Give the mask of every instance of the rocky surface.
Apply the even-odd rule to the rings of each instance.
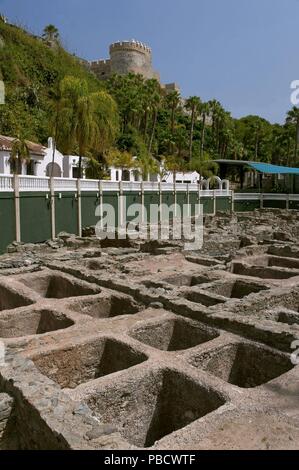
[[[298,212],[264,210],[241,215],[206,217],[203,248],[199,251],[184,251],[184,241],[151,241],[111,240],[101,243],[93,235],[91,227],[82,239],[62,232],[56,240],[37,245],[12,244],[0,260],[0,361],[0,449],[132,449],[137,448],[176,449],[293,449],[299,448],[299,370],[296,351],[299,347],[299,279]]]

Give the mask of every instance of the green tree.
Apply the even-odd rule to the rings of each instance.
[[[153,144],[155,135],[158,116],[158,113],[161,105],[162,99],[161,92],[161,88],[159,84],[156,80],[152,80],[148,82],[150,82],[152,87],[152,91],[150,101],[150,108],[152,112],[152,127],[150,135],[148,149],[149,153],[153,152],[152,151]]]
[[[193,153],[193,144],[194,128],[196,120],[198,116],[201,104],[201,102],[200,98],[196,96],[192,96],[187,99],[186,104],[185,106],[187,110],[191,112],[191,126],[190,130],[189,147],[189,161],[193,160],[192,159]]]
[[[74,77],[65,77],[62,81],[60,87],[60,97],[58,121],[57,141],[58,145],[64,153],[69,154],[77,147],[79,155],[79,175],[82,176],[82,157],[92,152],[97,152],[103,155],[114,143],[118,130],[118,119],[116,103],[108,93],[103,91],[90,93],[86,81],[78,79]]]
[[[200,157],[203,158],[205,143],[205,137],[206,125],[207,117],[209,116],[210,110],[210,106],[209,102],[205,103],[202,103],[200,107],[200,112],[202,120],[201,136],[201,140]]]
[[[43,38],[48,42],[57,42],[59,39],[59,30],[52,24],[50,24],[46,26],[43,31]]]
[[[294,158],[293,162],[295,166],[298,162],[298,156],[299,136],[299,108],[298,108],[294,106],[287,114],[286,124],[293,124],[294,126]]]
[[[247,116],[236,121],[236,135],[238,139],[244,146],[244,152],[249,160],[270,162],[272,158],[273,138],[273,126],[266,120],[257,116]]]
[[[166,106],[170,109],[170,129],[173,140],[174,138],[175,127],[176,121],[176,115],[181,99],[180,93],[176,91],[172,91],[172,92],[166,94],[165,98],[165,102]]]
[[[218,171],[219,168],[217,163],[212,159],[211,158],[209,154],[205,153],[204,154],[202,158],[193,158],[189,165],[189,169],[192,171],[197,171],[200,175],[201,179],[208,178],[217,175]]]
[[[12,148],[10,156],[10,162],[13,169],[13,173],[16,174],[21,174],[22,170],[22,165],[25,161],[27,164],[30,160],[30,152],[29,148],[28,143],[24,138],[20,137],[20,138],[15,139],[12,144]]]

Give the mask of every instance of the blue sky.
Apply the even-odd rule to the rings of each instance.
[[[106,58],[109,43],[119,40],[135,38],[149,44],[153,50],[153,60],[155,68],[160,71],[162,81],[166,83],[174,81],[180,84],[183,96],[198,95],[204,100],[216,98],[236,117],[251,114],[258,114],[273,122],[283,122],[286,112],[290,107],[290,82],[299,78],[299,0],[82,0],[0,0],[0,11],[12,20],[24,25],[39,35],[46,24],[53,23],[59,28],[64,43],[68,49],[87,59]]]

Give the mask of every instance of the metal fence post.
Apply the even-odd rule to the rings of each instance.
[[[49,181],[50,189],[50,196],[51,216],[51,237],[53,241],[56,237],[56,228],[55,209],[55,181],[53,177],[51,177]]]
[[[119,181],[119,228],[122,228],[124,224],[124,209],[123,192],[123,186],[122,181]]]
[[[216,216],[216,206],[217,208],[216,203],[217,205],[216,196],[216,192],[217,191],[213,190],[213,216]]]
[[[99,191],[100,209],[100,215],[101,219],[100,224],[101,230],[103,230],[103,185],[101,180],[99,180]]]
[[[81,191],[81,183],[80,179],[77,179],[77,197],[78,207],[77,205],[78,210],[77,215],[78,213],[78,236],[81,237],[82,237],[82,216]]]
[[[20,202],[19,181],[19,175],[15,174],[13,179],[14,191],[15,214],[15,226],[16,240],[17,242],[21,242],[21,232],[20,211]]]
[[[141,225],[143,225],[145,221],[145,199],[144,188],[144,184],[143,179],[140,183],[141,185],[140,189],[141,191]]]

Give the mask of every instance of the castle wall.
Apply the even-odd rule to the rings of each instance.
[[[147,47],[141,44],[137,43],[129,43],[125,42],[123,43],[118,43],[111,45],[110,50],[111,63],[111,67],[113,72],[119,74],[126,74],[130,72],[143,74],[147,78],[152,78],[153,72],[152,67],[151,50]]]
[[[106,79],[110,77],[112,73],[111,66],[111,62],[108,58],[107,60],[103,60],[95,61],[91,62],[90,67],[91,65],[91,70],[96,74],[98,78],[102,79]]]
[[[130,73],[141,74],[147,79],[155,78],[155,79],[160,80],[159,74],[153,70],[152,63],[152,53],[149,47],[142,43],[134,41],[125,41],[112,44],[110,47],[110,59],[97,61],[90,63],[91,70],[101,79],[107,79],[114,73],[122,75]]]

